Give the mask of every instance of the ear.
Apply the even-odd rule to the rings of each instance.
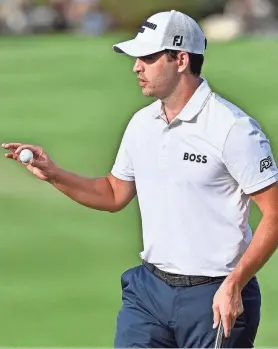
[[[190,64],[189,56],[187,52],[179,52],[178,55],[177,59],[178,63],[178,72],[182,72],[181,73],[186,71]]]

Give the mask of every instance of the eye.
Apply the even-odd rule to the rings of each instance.
[[[156,60],[154,59],[156,58],[154,54],[150,55],[140,58],[145,62],[150,63]]]
[[[160,52],[152,54],[151,54],[147,56],[141,57],[140,59],[144,62],[148,64],[152,64],[156,62],[162,55],[163,57],[164,52]]]

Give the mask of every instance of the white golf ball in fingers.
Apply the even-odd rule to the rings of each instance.
[[[33,160],[33,153],[32,151],[28,149],[25,149],[21,151],[19,157],[21,162],[24,163],[28,163],[32,158]]]

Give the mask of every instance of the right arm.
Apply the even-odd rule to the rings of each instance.
[[[53,179],[49,181],[54,187],[78,203],[82,205],[96,210],[113,212],[117,212],[126,207],[136,194],[136,191],[134,182],[124,181],[117,178],[110,174],[108,176],[93,179],[81,177],[72,173],[59,169]]]
[[[33,152],[34,157],[29,163],[25,164],[28,170],[40,179],[48,182],[61,192],[76,202],[82,205],[96,210],[114,212],[122,210],[133,199],[136,194],[135,182],[122,180],[117,178],[111,174],[105,177],[91,179],[79,176],[61,169],[53,162],[41,147],[30,145],[25,145],[18,143],[2,144],[2,148],[9,150],[9,153],[5,154],[6,157],[20,162],[19,157],[20,152],[24,149],[29,149]]]

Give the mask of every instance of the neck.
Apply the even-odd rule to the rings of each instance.
[[[169,123],[179,114],[188,102],[198,88],[202,82],[201,78],[193,76],[188,76],[178,84],[176,88],[171,95],[162,100],[162,104],[164,111]]]

